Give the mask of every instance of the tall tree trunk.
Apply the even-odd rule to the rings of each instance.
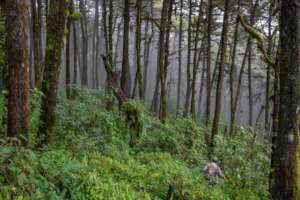
[[[200,88],[199,92],[198,103],[198,108],[197,115],[200,120],[201,114],[201,108],[203,96],[203,92],[204,84],[205,72],[204,67],[203,65],[203,69],[201,73],[201,78],[200,85],[199,89]]]
[[[74,65],[73,70],[73,85],[75,86],[77,83],[78,67],[78,51],[77,47],[78,49],[77,40],[77,31],[76,27],[77,25],[76,21],[72,23],[73,37],[73,61]]]
[[[219,128],[220,116],[222,108],[222,101],[221,103],[222,95],[224,74],[224,71],[226,62],[226,58],[227,40],[228,30],[229,10],[230,0],[225,0],[225,5],[223,21],[223,25],[221,39],[221,45],[220,43],[221,48],[220,61],[218,77],[216,95],[215,111],[212,129],[212,132],[210,144],[212,149],[210,150],[213,150],[214,142],[215,135],[219,133]]]
[[[186,94],[184,111],[184,115],[187,116],[189,112],[190,99],[191,95],[191,71],[190,67],[191,61],[191,57],[192,33],[192,19],[193,9],[192,0],[189,0],[189,9],[188,26],[188,32],[187,51],[187,79]]]
[[[35,79],[35,85],[36,87],[40,87],[43,76],[43,69],[42,62],[41,57],[42,59],[41,53],[42,55],[41,42],[41,5],[41,0],[31,0],[32,12],[33,32],[32,30],[33,38],[33,45],[34,59]]]
[[[110,0],[109,3],[109,10],[108,23],[109,21],[108,26],[108,45],[109,49],[108,56],[109,61],[112,65],[113,61],[113,40],[114,24],[114,10],[113,12],[114,7],[113,2],[114,4],[114,0]],[[114,68],[115,68],[115,66],[111,66]]]
[[[270,129],[269,121],[270,109],[270,79],[271,65],[269,65],[267,66],[266,75],[267,79],[266,81],[266,85],[265,108],[265,128],[269,133]],[[270,2],[269,14],[268,25],[268,56],[270,57],[272,53],[272,16],[272,7]]]
[[[129,36],[130,16],[130,0],[125,0],[124,3],[124,24],[123,43],[123,51],[122,66],[121,83],[121,87],[122,89],[125,93],[127,97],[129,97],[131,88],[130,87],[130,75],[129,56]]]
[[[247,59],[247,57],[249,61],[249,51],[251,47],[250,42],[251,42],[251,38],[249,35],[248,38],[246,48],[243,59],[242,64],[238,78],[238,80],[236,88],[237,88],[236,91],[235,97],[231,97],[233,98],[232,101],[233,104],[231,110],[231,119],[229,131],[229,135],[231,135],[233,134],[235,130],[236,116],[238,103],[239,101],[242,83],[243,74]],[[258,4],[258,0],[256,0],[251,12],[250,17],[250,25],[252,26],[254,24],[255,14]],[[234,91],[234,88],[231,88],[232,92]]]
[[[42,84],[42,91],[45,95],[42,101],[41,107],[40,124],[38,134],[38,146],[41,147],[48,144],[51,144],[53,137],[53,131],[55,119],[55,110],[57,98],[57,93],[59,72],[59,68],[61,61],[61,56],[63,40],[65,29],[67,2],[64,0],[51,0],[49,10],[47,28],[47,43],[45,61],[45,65],[44,78]]]
[[[249,116],[249,120],[248,122],[249,126],[253,126],[253,98],[252,81],[252,49],[252,42],[250,38],[250,46],[248,56],[248,96]]]
[[[235,121],[234,102],[234,88],[235,82],[236,62],[235,64],[236,58],[236,53],[238,41],[239,31],[239,19],[237,15],[236,20],[236,22],[234,34],[234,40],[232,54],[230,70],[230,78],[229,82],[230,86],[230,110],[231,108],[230,115],[230,122],[229,135],[232,135],[234,127]],[[241,0],[238,0],[238,12],[240,9]]]
[[[212,31],[213,15],[213,2],[214,1],[210,0],[208,2],[208,7],[207,31],[207,37],[206,46],[207,44],[206,51],[206,57],[207,55],[206,66],[207,66],[206,73],[206,96],[206,124],[208,127],[210,123],[211,97],[211,35]]]
[[[179,113],[181,101],[181,82],[182,62],[182,47],[183,29],[183,15],[184,15],[183,11],[183,7],[184,5],[183,0],[180,0],[180,19],[179,30],[178,47],[178,71],[177,94],[177,116]]]
[[[144,96],[143,91],[142,73],[141,58],[141,24],[142,0],[138,1],[136,1],[136,40],[135,38],[136,46],[136,67],[137,65],[135,80],[134,86],[133,93],[132,97],[134,98],[136,89],[138,84],[138,88],[140,100],[141,98],[142,100]]]
[[[88,39],[87,22],[87,18],[86,13],[85,2],[84,0],[80,0],[79,5],[80,11],[82,15],[80,22],[81,26],[82,45],[82,75],[81,73],[82,81],[82,85],[86,87],[88,86]]]
[[[173,0],[164,0],[163,2],[163,6],[161,14],[160,30],[159,39],[159,43],[158,48],[159,46],[158,60],[158,64],[160,80],[160,84],[161,96],[160,94],[161,108],[160,119],[162,123],[166,123],[167,121],[167,110],[166,105],[167,101],[166,92],[166,80],[167,68],[166,70],[167,63],[165,63],[167,59],[165,58],[169,55],[166,55],[166,47],[167,43],[166,42],[167,40],[166,35],[169,24],[168,18],[169,6],[171,6],[171,1]]]
[[[26,145],[26,138],[28,134],[29,130],[29,68],[28,45],[28,24],[27,1],[11,0],[6,1],[6,17],[7,43],[8,65],[9,72],[8,103],[8,118],[7,135],[14,137],[19,137],[24,145]]]
[[[248,37],[248,41],[250,48],[249,46],[248,59],[248,93],[249,111],[249,123],[248,121],[249,126],[253,126],[253,101],[252,78],[252,42],[251,37]],[[258,6],[259,0],[256,0],[254,4],[253,6],[252,4],[252,9],[250,19],[250,25],[253,25],[255,21],[255,13]]]
[[[95,0],[95,14],[94,29],[93,46],[93,86],[94,88],[98,88],[99,77],[98,73],[99,59],[100,58],[99,55],[100,42],[99,33],[99,0]]]
[[[199,10],[196,28],[196,32],[194,44],[194,50],[193,69],[192,75],[191,94],[191,115],[194,120],[196,120],[196,85],[198,69],[198,63],[199,65],[198,58],[198,53],[199,53],[199,59],[201,58],[201,54],[198,52],[203,52],[202,51],[204,42],[202,41],[201,47],[200,50],[197,50],[199,41],[200,29],[201,21],[203,16],[202,10],[203,0],[201,0],[199,6]]]
[[[66,65],[66,78],[65,76],[66,84],[66,97],[69,99],[71,96],[71,74],[70,57],[70,50],[71,32],[71,28],[72,22],[70,16],[67,20],[67,24],[66,29],[67,27],[66,40],[66,59],[65,57]],[[69,8],[70,14],[73,14],[73,3],[72,1],[69,5]]]
[[[298,200],[300,196],[299,194],[300,190],[299,186],[300,164],[299,122],[300,118],[299,114],[300,100],[300,78],[299,80],[300,72],[300,0],[288,0],[281,2],[280,33],[280,59],[279,63],[280,71],[280,89],[279,124],[277,135],[274,160],[274,184],[272,187],[272,199],[277,200]]]
[[[104,34],[105,46],[105,51],[107,55],[109,51],[108,48],[108,38],[107,23],[107,7],[106,0],[102,0],[102,16],[103,30]]]

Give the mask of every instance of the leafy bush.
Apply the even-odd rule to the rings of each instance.
[[[103,101],[105,97],[102,92],[76,89],[72,100],[67,100],[61,94],[56,112],[55,143],[43,152],[18,147],[18,141],[13,139],[4,139],[0,141],[0,199],[72,199],[79,200],[84,199],[135,200],[166,199],[167,194],[170,186],[174,186],[174,194],[178,200],[188,199],[195,200],[239,200],[247,198],[251,200],[268,199],[268,170],[269,144],[262,138],[253,136],[245,131],[230,139],[222,136],[221,134],[217,136],[215,153],[228,179],[227,181],[220,180],[216,188],[210,188],[202,172],[203,167],[207,161],[206,145],[204,141],[205,128],[186,118],[170,119],[169,125],[163,125],[138,102],[129,102],[139,109],[141,119],[143,123],[143,132],[137,145],[133,148],[129,147],[129,132],[124,115],[115,108],[109,112],[104,109]],[[38,115],[40,94],[36,90],[32,100],[31,139],[34,145],[35,135],[38,125]],[[4,107],[0,100],[0,110]]]

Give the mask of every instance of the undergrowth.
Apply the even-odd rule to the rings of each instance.
[[[31,121],[30,148],[23,148],[19,146],[17,140],[1,136],[0,147],[0,199],[6,200],[15,199],[22,200],[47,199],[54,200],[67,199],[82,200],[86,199],[97,200],[156,200],[165,199],[170,185],[176,186],[174,199],[187,200],[260,200],[268,199],[268,191],[269,157],[269,144],[259,135],[255,136],[242,129],[231,139],[218,134],[215,153],[228,179],[219,181],[216,188],[210,188],[201,170],[207,161],[206,146],[204,140],[205,127],[194,122],[187,118],[171,119],[168,125],[163,125],[138,102],[130,102],[142,112],[140,116],[143,123],[143,132],[137,145],[133,148],[129,148],[130,131],[126,125],[126,119],[116,106],[112,111],[105,111],[104,101],[105,97],[102,92],[90,90],[76,90],[73,100],[68,100],[60,95],[56,113],[55,141],[53,145],[42,151],[34,150],[34,142],[38,125],[39,101],[41,94],[34,90],[31,108],[32,112]],[[0,110],[5,111],[4,104],[1,99]]]

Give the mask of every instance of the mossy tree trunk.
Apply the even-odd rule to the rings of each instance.
[[[130,75],[129,56],[129,38],[130,18],[130,0],[125,0],[124,3],[124,11],[123,16],[124,14],[124,18],[123,45],[123,49],[122,66],[121,83],[121,87],[122,89],[128,97],[130,94]]]
[[[300,0],[287,0],[281,2],[280,33],[280,55],[279,59],[280,77],[280,93],[279,116],[279,127],[277,134],[274,161],[274,180],[272,188],[272,200],[298,200],[300,197],[299,191],[300,181],[300,157],[299,134],[299,129],[300,91],[300,13]]]
[[[61,57],[63,40],[65,32],[66,14],[68,13],[66,12],[68,5],[67,0],[51,0],[49,10],[47,21],[47,43],[45,59],[44,70],[44,78],[42,82],[42,91],[44,94],[42,101],[41,107],[40,124],[38,132],[38,146],[41,147],[45,145],[51,144],[53,137],[53,131],[55,119],[55,110],[57,99],[57,94],[59,73],[59,69],[61,61]]]
[[[6,8],[5,6],[6,14],[7,45],[8,63],[8,110],[8,123],[7,132],[8,136],[19,137],[24,145],[26,144],[26,138],[29,131],[29,69],[28,46],[28,8],[27,1],[21,0],[10,0],[6,2]]]
[[[165,54],[168,54],[169,37],[168,37],[170,26],[169,22],[170,24],[169,18],[170,20],[171,12],[172,8],[171,8],[173,0],[164,0],[163,2],[163,6],[161,14],[160,29],[159,40],[158,49],[159,47],[158,60],[158,64],[160,83],[160,87],[161,93],[160,97],[161,109],[159,116],[162,123],[166,123],[167,121],[167,104],[166,83],[167,74],[168,56],[170,56]]]
[[[140,99],[143,99],[144,95],[143,85],[142,78],[143,80],[142,74],[141,55],[141,36],[142,10],[142,0],[138,1],[136,1],[136,32],[135,36],[136,36],[135,42],[136,52],[136,66],[137,66],[135,78],[133,91],[132,98],[134,98],[136,94],[136,90],[138,87],[138,91]]]
[[[71,18],[69,17],[67,20],[67,24],[66,29],[67,27],[66,40],[66,59],[65,57],[66,65],[66,71],[65,75],[66,75],[65,79],[66,87],[66,96],[69,100],[71,97],[71,75],[70,54],[71,35],[71,29],[72,23],[73,23]],[[70,15],[73,14],[73,3],[71,0],[71,4],[70,2],[69,7]],[[75,66],[75,63],[74,64]]]

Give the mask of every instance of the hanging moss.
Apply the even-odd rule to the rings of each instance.
[[[251,26],[247,24],[243,17],[240,15],[238,15],[239,19],[240,22],[245,31],[253,38],[257,41],[257,46],[260,52],[261,52],[266,63],[274,67],[275,65],[275,59],[269,56],[267,52],[267,44],[266,39],[261,33]]]

